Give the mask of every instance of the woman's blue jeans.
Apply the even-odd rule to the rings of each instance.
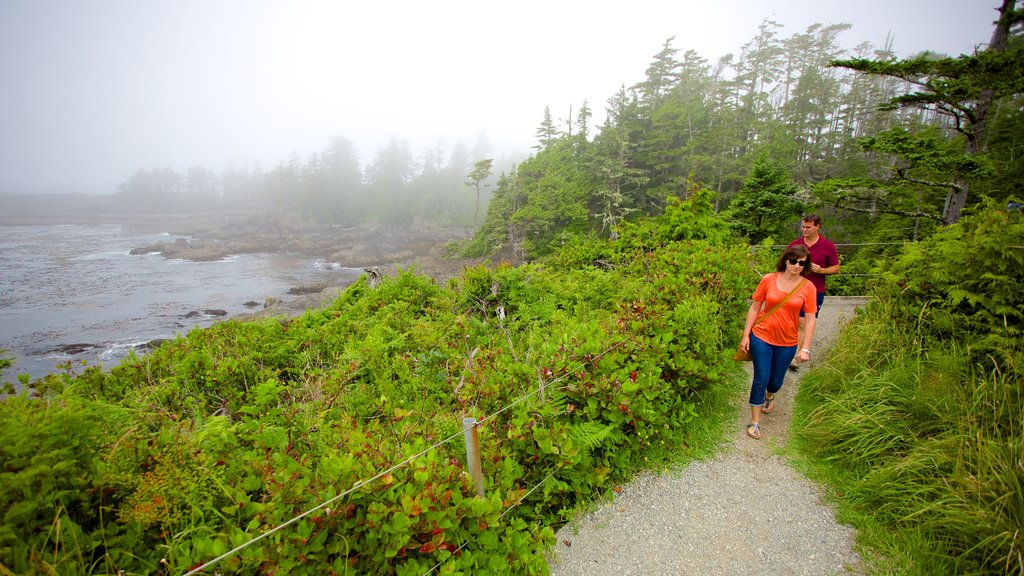
[[[773,394],[781,389],[789,366],[797,351],[797,345],[789,346],[774,346],[760,339],[752,333],[750,337],[750,343],[749,348],[753,364],[753,380],[749,400],[751,406],[762,406],[765,402],[766,392]]]

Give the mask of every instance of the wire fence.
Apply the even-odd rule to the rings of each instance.
[[[521,396],[475,423],[464,424],[462,429],[365,480],[361,480],[345,491],[323,502],[258,535],[185,573],[183,576],[191,576],[199,574],[221,561],[317,512],[330,506],[357,490],[370,484],[410,464],[417,459],[463,436],[472,427],[479,427],[494,419],[519,404],[539,395],[543,398],[546,391],[559,391],[565,387],[550,388],[562,380],[595,363],[602,357],[626,342],[622,341],[615,344],[572,369],[548,382],[541,380],[537,388]],[[499,516],[499,520],[519,506],[535,491],[542,486],[559,471],[556,467],[548,475],[520,497]],[[910,244],[914,242],[849,243],[836,244],[837,248],[841,247],[851,247]],[[768,246],[750,246],[752,254],[763,248],[784,249],[789,244],[779,244]],[[868,278],[881,275],[870,273],[843,274],[838,277]],[[467,540],[450,553],[449,559],[470,544],[471,540]],[[425,573],[424,576],[433,572],[443,565],[447,560],[441,560]],[[765,275],[751,262],[751,269],[759,276]]]
[[[871,279],[883,276],[879,273],[865,272],[842,272],[828,276],[829,294],[841,296],[858,296],[870,293]],[[841,255],[861,247],[878,246],[900,246],[917,243],[912,241],[895,241],[892,242],[838,243],[834,244]],[[775,244],[771,245],[750,245],[751,254],[757,255],[758,251],[764,249],[769,249],[776,251],[786,249],[790,244]],[[752,260],[751,265],[752,272],[760,278],[768,272],[759,269],[757,263]]]
[[[538,388],[522,395],[479,421],[463,425],[462,429],[367,479],[359,481],[347,490],[321,503],[258,535],[212,559],[186,572],[183,576],[199,574],[223,560],[233,556],[248,547],[290,526],[316,512],[324,509],[355,491],[372,483],[410,464],[417,459],[449,443],[462,436],[472,427],[479,427],[490,421],[519,404],[537,395],[563,390],[565,386],[552,387],[571,375],[575,374],[587,366],[594,364],[605,355],[623,345],[626,341],[621,341],[580,363],[574,368],[549,381],[541,380]],[[524,502],[526,498],[549,480],[559,469],[555,468],[542,480],[521,496],[499,516],[499,520]],[[449,558],[469,544],[468,540],[454,550]],[[429,574],[444,564],[443,560],[424,574]]]

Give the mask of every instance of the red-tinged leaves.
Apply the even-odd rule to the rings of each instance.
[[[419,548],[419,552],[426,554],[434,552],[438,549],[438,545],[431,541],[424,544]]]

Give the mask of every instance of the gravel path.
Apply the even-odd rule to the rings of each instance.
[[[858,573],[859,557],[853,550],[854,534],[852,528],[837,523],[832,509],[821,501],[820,488],[793,470],[777,450],[787,442],[794,395],[805,368],[788,375],[773,413],[761,417],[763,439],[757,442],[744,435],[748,420],[747,389],[736,400],[736,424],[724,440],[720,453],[711,459],[693,462],[684,470],[662,474],[644,473],[624,487],[614,499],[559,530],[549,565],[554,576],[705,575],[775,574],[780,575],[833,575]],[[829,296],[822,308],[812,348],[814,357],[820,357],[841,326],[866,299]]]

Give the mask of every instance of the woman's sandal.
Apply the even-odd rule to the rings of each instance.
[[[750,437],[757,440],[761,439],[761,435],[758,423],[751,423],[747,425],[746,434]]]
[[[774,408],[776,398],[774,394],[766,395],[765,403],[762,407],[761,412],[764,414],[768,414],[772,412]]]

